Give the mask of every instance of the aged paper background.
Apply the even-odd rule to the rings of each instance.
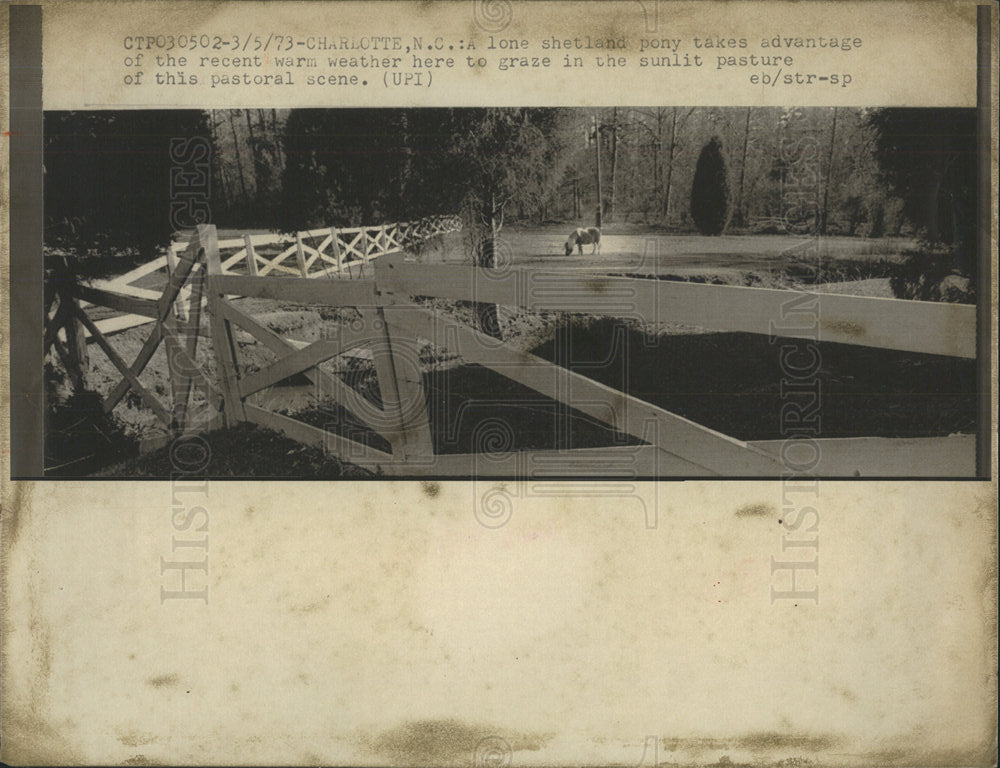
[[[630,0],[626,2],[500,2],[459,0],[433,3],[339,3],[335,16],[326,3],[155,3],[156,12],[140,14],[132,4],[90,2],[52,5],[43,20],[45,109],[99,108],[106,105],[227,107],[400,105],[515,106],[672,104],[695,105],[746,104],[948,106],[975,106],[975,7],[972,3],[907,2],[905,14],[898,3],[684,3]],[[455,69],[432,69],[432,87],[407,89],[306,87],[301,76],[293,87],[248,89],[200,84],[171,90],[167,103],[162,93],[124,84],[124,58],[140,51],[122,47],[128,36],[218,34],[222,39],[188,54],[189,71],[197,70],[202,55],[251,55],[257,40],[235,54],[227,43],[236,32],[259,34],[262,42],[271,36],[271,46],[258,52],[277,57],[275,34],[298,38],[379,35],[400,35],[404,47],[412,36],[476,42],[475,56],[519,53],[511,50],[488,50],[489,38],[539,41],[524,54],[543,56],[542,38],[679,38],[710,37],[721,31],[725,40],[746,37],[750,43],[779,34],[864,39],[856,51],[778,49],[804,63],[808,52],[809,71],[851,72],[856,76],[849,87],[800,88],[796,92],[747,84],[747,70],[716,77],[710,56],[720,52],[746,54],[753,49],[681,49],[707,56],[704,68],[637,68],[635,44],[627,53],[633,61],[629,69],[589,67],[579,72],[561,67],[558,61],[538,74],[494,68],[469,68],[463,59],[473,51],[454,50],[424,51],[423,56],[453,56]],[[344,51],[325,51],[293,46],[294,55],[344,55]],[[149,69],[150,58],[167,50],[156,48],[146,53],[141,68]],[[592,57],[602,50],[571,50]],[[100,26],[101,35],[80,33]]]
[[[5,439],[3,515],[3,760],[10,763],[107,764],[624,765],[813,762],[823,765],[990,765],[996,756],[996,485],[977,482],[819,482],[815,496],[789,497],[782,482],[639,483],[623,498],[589,498],[577,485],[554,498],[539,498],[517,483],[511,520],[499,529],[484,528],[475,517],[487,483],[297,483],[211,482],[198,497],[194,525],[209,542],[208,601],[161,599],[178,581],[162,562],[175,559],[176,513],[195,514],[168,482],[9,482]],[[385,89],[175,90],[152,101],[158,107],[413,105],[641,104],[975,105],[975,7],[968,3],[507,3],[86,3],[44,5],[44,97],[46,110],[147,105],[122,83],[123,35],[247,32],[419,34],[485,38],[491,20],[509,18],[501,36],[650,36],[821,34],[863,37],[861,50],[810,57],[817,67],[839,69],[847,59],[856,78],[849,89],[786,91],[748,88],[739,76],[585,72],[574,79],[556,69],[534,79],[454,69],[416,93]],[[817,542],[819,572],[797,574],[819,589],[818,602],[772,599],[789,581],[772,563],[784,560],[789,511]]]

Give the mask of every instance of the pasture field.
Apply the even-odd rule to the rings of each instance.
[[[607,270],[622,274],[693,279],[708,282],[742,283],[749,274],[766,276],[778,287],[795,287],[802,284],[885,277],[917,247],[917,242],[909,238],[802,237],[794,235],[733,235],[707,236],[691,234],[675,234],[636,225],[608,225],[602,231],[601,254],[591,255],[591,246],[584,246],[583,254],[564,255],[563,244],[576,223],[524,227],[505,227],[501,233],[500,257],[513,266],[552,266]],[[459,233],[446,236],[428,255],[428,260],[467,261],[468,248]]]

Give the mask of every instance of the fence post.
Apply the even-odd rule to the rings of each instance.
[[[419,363],[417,340],[403,335],[402,329],[392,323],[392,307],[379,307],[371,315],[381,338],[374,346],[373,355],[384,412],[393,420],[398,431],[398,437],[391,441],[394,460],[405,461],[417,458],[432,458],[434,453],[428,409]]]
[[[66,354],[64,360],[68,375],[76,392],[83,392],[87,387],[87,373],[89,366],[89,358],[84,327],[76,312],[72,311],[76,302],[72,294],[71,284],[75,279],[72,274],[66,257],[62,256],[57,260],[59,308],[52,322],[61,317],[65,318],[64,327],[66,335]],[[57,328],[53,338],[58,351],[59,344]]]
[[[244,234],[244,239],[246,251],[246,260],[248,271],[251,276],[258,276],[258,270],[256,260],[256,256],[252,242],[251,236],[248,234]]]
[[[342,270],[343,266],[342,255],[340,248],[337,230],[334,226],[330,228],[331,236],[331,247],[333,256],[336,262],[336,265],[338,276],[342,276]]]
[[[392,266],[385,259],[375,266],[376,293],[380,296],[380,306],[365,316],[374,318],[373,325],[380,338],[373,348],[373,357],[385,414],[395,420],[399,435],[392,443],[393,458],[400,461],[423,458],[432,460],[434,452],[428,405],[422,378],[417,338],[393,320],[394,297],[391,291],[386,291],[379,284],[379,272]]]
[[[247,419],[239,391],[237,368],[237,354],[231,324],[222,314],[221,305],[226,300],[224,295],[219,292],[214,278],[221,276],[222,272],[218,248],[217,232],[214,225],[198,225],[198,235],[205,253],[207,268],[206,286],[208,293],[208,307],[217,374],[224,401],[224,415],[227,426],[232,426]]]
[[[79,318],[74,312],[69,312],[65,323],[67,358],[66,363],[67,370],[76,392],[81,392],[87,389],[87,373],[89,366],[89,359],[84,328]],[[66,300],[68,308],[72,308],[76,300],[66,291],[60,301]]]
[[[168,382],[172,406],[170,411],[171,423],[167,426],[172,429],[181,429],[183,421],[183,410],[186,406],[186,401],[182,402],[182,392],[185,388],[178,379],[176,372],[177,358],[176,350],[177,322],[178,316],[189,317],[189,311],[185,312],[183,304],[185,284],[178,287],[177,295],[160,322],[164,351],[167,360]],[[172,243],[167,250],[166,266],[169,281],[173,281],[180,263]],[[197,230],[189,241],[189,245],[197,240],[199,236]]]
[[[182,287],[181,291],[174,301],[174,305],[179,313],[186,319],[190,312],[190,306],[186,302],[189,296]],[[177,271],[179,264],[179,260],[172,244],[167,248],[167,268],[168,278],[173,276]]]
[[[296,232],[296,257],[298,266],[302,277],[308,277],[308,273],[302,244],[301,233]]]
[[[172,243],[168,247],[166,256],[167,262],[167,273],[172,275],[176,270],[178,265],[178,259]]]
[[[187,334],[186,345],[183,345],[176,318],[172,312],[163,321],[165,350],[168,358],[168,366],[173,398],[172,416],[175,428],[182,433],[186,430],[188,409],[197,370],[187,368],[192,365],[196,366],[198,337],[201,323],[201,308],[207,270],[205,254],[199,231],[192,238],[192,242],[197,241],[193,262],[187,276],[187,284],[190,288],[188,295],[188,310],[187,321],[183,327]],[[195,275],[195,267],[200,264],[200,274]]]
[[[360,276],[364,277],[366,267],[369,261],[368,254],[369,240],[366,228],[362,226],[361,231],[361,246],[362,262]]]

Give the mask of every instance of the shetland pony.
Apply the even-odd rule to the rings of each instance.
[[[579,254],[583,256],[583,245],[588,244],[593,244],[592,254],[600,252],[601,230],[596,227],[591,227],[586,229],[580,228],[571,233],[565,244],[565,256],[571,255],[575,247],[579,249]]]

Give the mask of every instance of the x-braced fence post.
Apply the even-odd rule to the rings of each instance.
[[[59,306],[52,320],[53,327],[47,336],[46,353],[50,344],[55,348],[65,367],[75,392],[83,392],[87,386],[87,373],[89,366],[89,358],[84,327],[76,310],[76,300],[73,296],[72,287],[74,279],[65,256],[60,256],[56,261],[56,278]],[[65,346],[59,338],[60,329],[65,331]]]
[[[421,458],[430,459],[434,454],[428,406],[420,365],[418,340],[404,325],[395,321],[392,292],[379,284],[380,273],[393,268],[393,261],[398,255],[380,258],[375,266],[376,294],[379,298],[380,306],[366,312],[380,338],[373,348],[373,357],[385,414],[395,422],[393,432],[399,436],[391,441],[393,457],[398,461],[410,461]]]
[[[222,275],[216,227],[214,225],[199,225],[198,234],[205,253],[207,268],[208,311],[210,316],[211,332],[218,378],[223,399],[224,417],[228,427],[246,420],[245,410],[240,394],[237,368],[238,358],[231,322],[223,315],[221,305],[228,300],[220,291],[215,280]]]

